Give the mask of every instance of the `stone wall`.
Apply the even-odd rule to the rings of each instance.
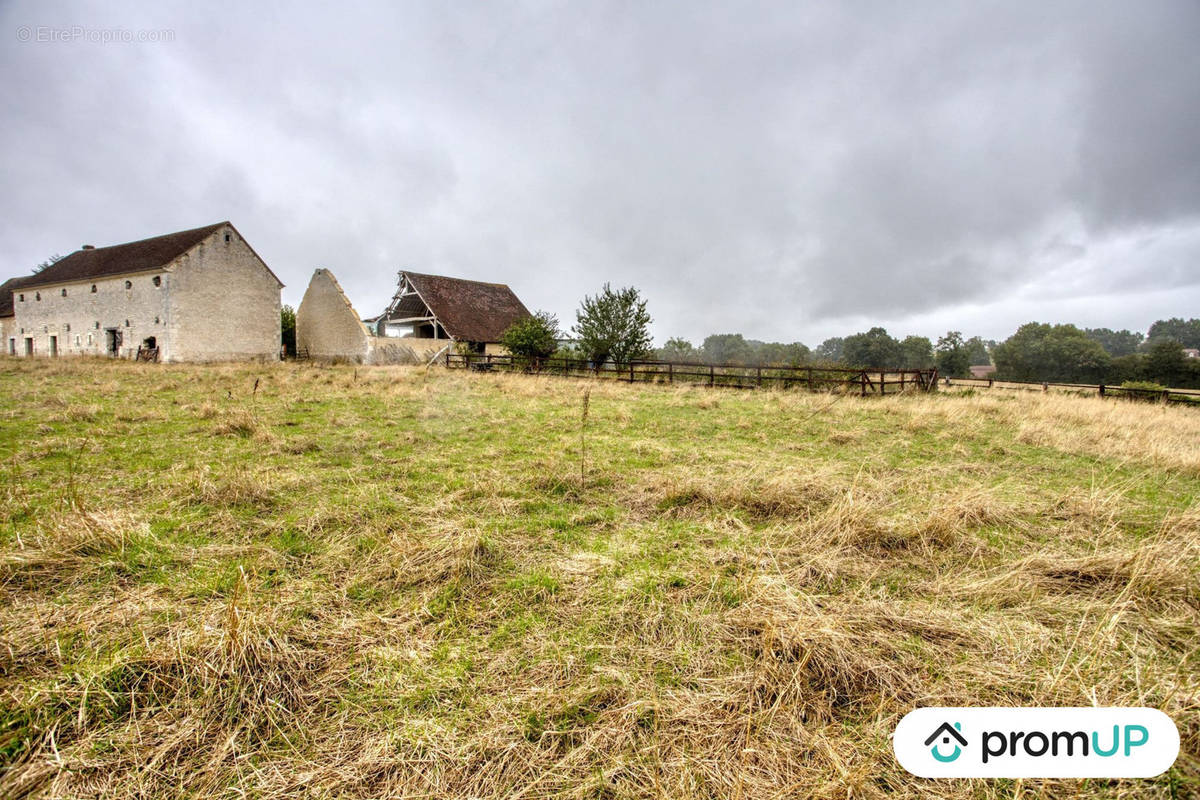
[[[307,352],[311,358],[330,360],[344,360],[364,364],[370,351],[368,331],[332,273],[325,269],[316,269],[312,277],[296,313],[296,334],[298,350]]]
[[[281,346],[280,313],[280,283],[232,226],[225,226],[176,260],[170,280],[169,337],[170,351],[164,355],[172,361],[278,360]]]
[[[32,338],[34,356],[50,355],[52,336],[59,355],[105,355],[107,342],[114,331],[121,339],[118,356],[133,357],[140,343],[148,337],[155,337],[157,345],[167,345],[168,296],[172,276],[166,269],[93,280],[20,289],[14,292],[14,314],[7,340],[15,340],[17,356],[25,355],[25,338]],[[160,356],[166,358],[165,347]],[[153,285],[156,277],[160,285]]]
[[[400,338],[386,337],[370,337],[367,364],[425,364],[447,346],[453,347],[453,342],[448,339],[430,339],[407,337]]]

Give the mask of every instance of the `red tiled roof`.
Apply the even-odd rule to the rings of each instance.
[[[30,278],[28,286],[77,281],[156,269],[167,265],[228,223],[222,222],[211,225],[117,245],[75,251]]]
[[[498,342],[503,332],[515,322],[531,314],[507,285],[416,273],[403,271],[406,276],[450,337],[461,341]]]

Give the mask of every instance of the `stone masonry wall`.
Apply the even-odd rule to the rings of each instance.
[[[160,358],[166,359],[169,351],[168,332],[168,300],[173,275],[165,269],[86,281],[21,289],[13,293],[15,316],[9,323],[3,351],[8,353],[10,344],[15,344],[16,356],[25,355],[25,339],[32,339],[34,356],[45,356],[51,353],[51,337],[55,337],[58,355],[105,355],[108,330],[120,332],[122,342],[118,356],[132,357],[143,340],[153,336],[161,349]],[[159,286],[154,285],[154,278],[159,278]]]
[[[325,269],[317,269],[312,277],[296,313],[296,326],[297,348],[301,351],[307,350],[310,357],[321,359],[343,359],[357,363],[365,362],[369,353],[369,336],[368,331],[331,272]]]
[[[280,283],[232,226],[225,226],[175,261],[171,281],[169,320],[170,360],[187,361],[259,360],[269,361],[278,360],[281,346],[280,315]]]

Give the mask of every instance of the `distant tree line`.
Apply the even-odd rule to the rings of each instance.
[[[1052,325],[1041,323],[1028,323],[1021,326],[1013,336],[996,346],[992,352],[998,379],[1118,385],[1128,381],[1148,381],[1177,388],[1200,388],[1200,359],[1186,357],[1185,348],[1200,348],[1200,319],[1187,320],[1173,319],[1154,323],[1146,337],[1126,331],[1115,332],[1105,329],[1082,329],[1070,324]]]
[[[1068,324],[1027,323],[1002,343],[950,330],[935,341],[912,334],[898,340],[880,326],[844,337],[830,337],[813,350],[800,342],[783,343],[748,339],[737,333],[711,334],[698,347],[682,337],[670,337],[661,348],[652,350],[646,302],[633,287],[614,290],[606,283],[597,295],[584,297],[570,332],[574,338],[566,344],[555,316],[541,311],[513,325],[501,340],[513,354],[534,358],[565,356],[586,359],[598,365],[610,361],[620,364],[652,357],[665,361],[760,366],[790,366],[834,364],[857,368],[936,369],[946,377],[967,377],[972,366],[995,365],[997,380],[1118,385],[1130,381],[1147,381],[1180,388],[1200,388],[1200,359],[1186,357],[1185,348],[1200,348],[1200,320],[1175,318],[1153,322],[1147,334],[1103,328],[1081,328]]]

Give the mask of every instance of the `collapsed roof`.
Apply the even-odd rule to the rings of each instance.
[[[402,271],[397,292],[390,306],[379,318],[379,324],[398,323],[436,322],[452,338],[458,341],[483,342],[498,342],[503,334],[514,322],[532,315],[507,285]]]

